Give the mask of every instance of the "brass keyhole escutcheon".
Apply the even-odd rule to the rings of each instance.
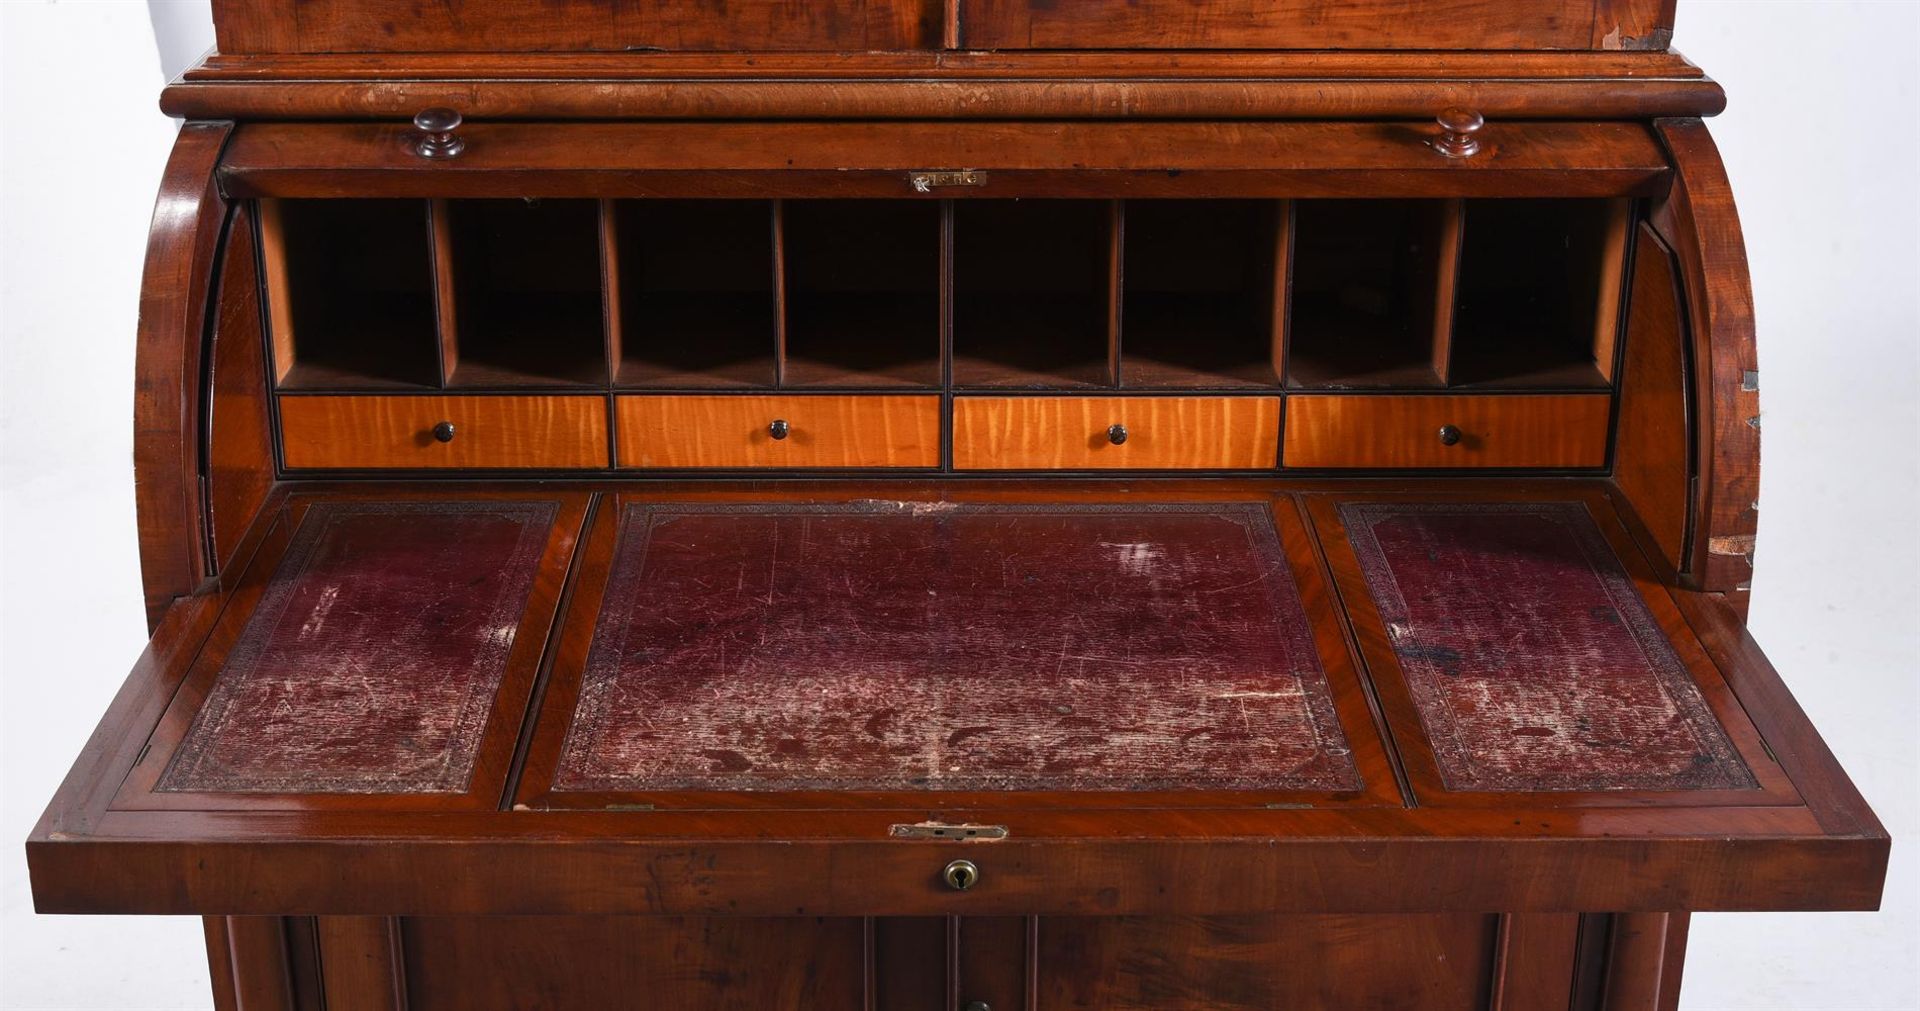
[[[943,879],[953,890],[964,891],[970,889],[977,883],[980,877],[979,868],[970,860],[960,859],[948,863],[943,871]]]

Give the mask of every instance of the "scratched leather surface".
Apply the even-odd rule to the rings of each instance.
[[[734,789],[1122,790],[1155,788],[1356,789],[1361,786],[1267,508],[1254,504],[1104,506],[875,503],[844,505],[631,505],[623,515],[614,568],[554,785],[557,790]]]
[[[1542,791],[1681,790],[1754,787],[1754,779],[1581,503],[1504,504],[1348,503],[1339,510],[1450,790]]]
[[[323,503],[312,506],[158,787],[162,791],[337,793],[461,792],[466,788],[557,505],[539,502]]]

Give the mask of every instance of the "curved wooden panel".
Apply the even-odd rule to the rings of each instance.
[[[1693,345],[1699,479],[1693,495],[1694,541],[1684,577],[1689,586],[1711,591],[1744,591],[1750,584],[1757,520],[1760,451],[1758,373],[1752,294],[1743,234],[1725,170],[1712,138],[1701,120],[1658,120],[1657,133],[1667,146],[1677,175],[1670,195],[1653,209],[1653,225],[1678,257]],[[1746,606],[1743,593],[1734,603],[1743,614]]]
[[[206,575],[204,509],[198,484],[201,357],[212,275],[228,205],[215,186],[213,172],[233,124],[192,121],[183,126],[165,170],[150,231],[139,306],[134,405],[135,489],[143,583],[150,632],[172,599],[192,591]]]
[[[274,461],[255,234],[249,210],[236,212],[221,271],[208,386],[206,507],[209,519],[212,568],[219,569],[229,559],[258,512],[274,480]]]
[[[1621,372],[1616,440],[1615,479],[1633,514],[1652,539],[1661,564],[1675,571],[1684,568],[1689,504],[1691,422],[1685,323],[1674,257],[1649,226],[1643,225],[1632,280],[1630,313]]]

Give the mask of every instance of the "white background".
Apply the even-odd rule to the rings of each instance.
[[[1760,325],[1765,457],[1753,631],[1897,840],[1884,910],[1877,914],[1708,914],[1695,917],[1682,1001],[1684,1008],[1918,1008],[1916,896],[1916,684],[1920,679],[1920,479],[1920,341],[1915,66],[1920,59],[1920,7],[1908,2],[1685,0],[1676,45],[1728,87],[1731,110],[1713,122],[1744,216]],[[156,110],[157,89],[212,43],[206,0],[0,0],[0,189],[0,354],[0,871],[4,876],[0,1008],[206,1008],[210,1001],[197,919],[36,917],[31,911],[21,842],[144,642],[132,499],[130,401],[137,292],[150,209],[175,126]]]

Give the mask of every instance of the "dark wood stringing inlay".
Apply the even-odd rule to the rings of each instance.
[[[1482,791],[1696,790],[1753,788],[1755,781],[1583,505],[1576,502],[1518,504],[1346,503],[1340,514],[1449,790]]]
[[[558,505],[550,502],[322,503],[313,505],[157,789],[165,792],[314,793],[366,794],[459,792],[465,790]]]
[[[559,791],[709,789],[960,790],[1357,789],[1361,786],[1272,517],[1264,504],[1022,505],[864,502],[844,505],[634,503],[624,512],[605,601],[553,785]]]

